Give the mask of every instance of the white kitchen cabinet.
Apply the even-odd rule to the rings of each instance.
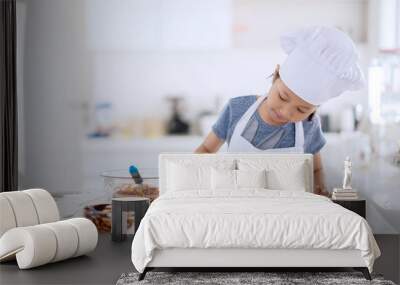
[[[113,1],[105,0],[85,0],[85,13],[87,37],[87,45],[89,49],[99,51],[152,51],[175,50],[215,50],[229,48],[231,44],[231,0],[221,0],[217,1],[209,0],[198,1],[194,0],[117,0]]]
[[[368,15],[367,10],[368,1],[364,0],[348,0],[344,1],[332,0],[287,0],[275,1],[253,0],[233,0],[233,46],[237,48],[267,48],[278,43],[280,35],[286,32],[296,30],[302,27],[317,25],[321,25],[334,26],[346,32],[354,41],[359,43],[367,41],[367,27],[366,23]]]
[[[301,27],[315,25],[324,25],[335,26],[346,32],[358,43],[365,43],[367,39],[368,15],[377,12],[368,8],[369,0],[277,0],[273,1],[257,0],[205,0],[201,1],[191,0],[85,0],[85,13],[87,37],[87,44],[90,49],[100,51],[135,51],[220,50],[234,48],[266,48],[277,43],[281,34]],[[380,18],[388,21],[394,17]],[[385,0],[385,2],[396,0]]]
[[[379,3],[379,48],[385,50],[389,50],[400,49],[400,1],[396,0],[380,0]]]
[[[389,51],[395,51],[400,49],[400,0],[368,0],[368,37],[372,55],[377,54],[382,50]]]
[[[161,46],[162,4],[162,0],[116,0],[112,1],[106,0],[85,0],[85,9],[86,31],[87,47],[92,50],[99,51],[145,50],[150,50],[157,49]]]
[[[204,0],[200,1],[194,0],[163,0],[162,40],[163,48],[167,50],[206,50],[225,49],[231,47],[231,29],[232,25],[231,6],[231,0]]]

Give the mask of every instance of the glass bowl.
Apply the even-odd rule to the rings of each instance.
[[[143,168],[139,170],[140,174],[143,180],[144,181],[140,184],[135,183],[128,170],[129,169],[123,170],[112,170],[104,172],[100,175],[104,178],[104,188],[110,200],[115,197],[124,197],[128,196],[145,197],[149,198],[151,202],[159,196],[159,187],[158,168]]]

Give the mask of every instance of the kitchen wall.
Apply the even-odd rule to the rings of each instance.
[[[69,112],[79,112],[78,118],[85,131],[92,126],[93,110],[96,102],[111,102],[113,119],[118,120],[150,116],[154,116],[154,110],[162,118],[169,116],[170,104],[164,99],[168,95],[179,94],[186,98],[184,109],[187,119],[194,120],[199,112],[205,109],[215,110],[215,100],[219,98],[219,109],[232,97],[250,94],[264,94],[269,86],[266,78],[283,59],[284,55],[279,45],[279,33],[297,28],[300,22],[336,25],[352,34],[359,48],[364,72],[369,64],[369,47],[366,40],[367,32],[365,27],[367,1],[358,0],[348,1],[328,1],[323,4],[316,0],[288,1],[243,1],[204,1],[200,4],[195,1],[174,1],[152,0],[119,1],[89,0],[82,1],[40,0],[32,2],[19,0],[28,4],[27,22],[28,32],[36,37],[26,43],[27,51],[40,56],[49,55],[45,61],[36,56],[35,69],[42,68],[51,73],[44,84],[60,90],[56,92],[41,92],[42,96],[63,97]],[[366,90],[345,95],[321,108],[321,113],[338,110],[341,106],[358,103],[368,106]],[[288,12],[288,5],[297,5],[297,18]],[[69,85],[69,91],[59,88],[60,84]],[[334,128],[338,128],[338,118],[333,117]],[[60,71],[53,74],[51,69],[61,67]],[[339,9],[340,13],[332,14],[330,9]],[[279,15],[286,16],[284,22]],[[57,60],[49,60],[51,55]],[[68,91],[66,96],[60,94]],[[71,84],[62,79],[68,79]]]
[[[306,23],[335,25],[343,29],[353,37],[359,49],[363,68],[366,74],[368,65],[377,48],[376,41],[378,34],[375,14],[378,1],[355,0],[347,1],[338,0],[320,1],[316,0],[252,1],[232,0],[209,1],[157,0],[34,0],[19,0],[18,19],[19,44],[24,47],[19,52],[19,90],[21,114],[20,172],[21,188],[42,187],[50,190],[53,194],[82,193],[89,189],[94,191],[102,186],[99,173],[104,170],[126,165],[130,158],[141,152],[141,146],[154,146],[153,152],[145,152],[148,162],[155,166],[157,153],[177,146],[185,146],[185,150],[193,150],[203,137],[165,141],[161,138],[152,142],[135,137],[123,141],[119,138],[100,140],[86,138],[95,125],[94,106],[100,102],[112,102],[111,119],[117,123],[142,121],[146,118],[167,119],[171,107],[164,97],[178,94],[185,97],[184,116],[192,123],[201,111],[221,109],[229,98],[244,95],[265,93],[268,86],[267,77],[285,57],[279,46],[279,34]],[[366,191],[372,201],[371,216],[380,233],[394,233],[397,229],[398,207],[389,201],[396,196],[393,189],[400,183],[396,178],[399,169],[385,166],[376,170],[360,171],[354,184],[361,189],[371,184],[363,176],[387,172],[389,182],[375,185]],[[357,166],[361,166],[359,151],[364,151],[362,143],[369,140],[370,135],[342,137],[330,136],[325,153],[328,187],[333,187],[340,183],[343,157],[351,150],[342,146],[361,146],[354,153]],[[357,92],[347,93],[321,107],[319,113],[330,115],[333,129],[339,130],[342,110],[348,105],[360,104],[366,112],[368,105],[367,89]],[[221,104],[215,106],[217,97]],[[377,195],[381,190],[384,195]],[[296,8],[293,15],[293,4]]]
[[[69,52],[77,59],[84,57],[87,62],[85,74],[75,88],[81,88],[79,97],[72,104],[89,108],[99,101],[109,101],[113,103],[113,115],[118,119],[129,117],[153,115],[154,109],[160,110],[157,106],[163,106],[159,115],[165,118],[169,113],[169,105],[163,98],[169,94],[180,94],[186,97],[186,116],[192,120],[196,113],[204,108],[212,109],[217,95],[223,104],[231,97],[247,94],[264,93],[268,85],[265,78],[274,67],[283,60],[284,55],[279,47],[278,36],[280,32],[294,28],[294,24],[281,24],[271,30],[269,26],[277,20],[279,13],[285,13],[285,3],[280,6],[271,1],[272,9],[262,1],[249,1],[255,4],[246,6],[240,1],[218,1],[219,6],[212,1],[203,1],[201,7],[212,7],[214,14],[210,16],[208,10],[197,12],[199,4],[195,6],[189,1],[100,1],[82,1],[67,3],[59,0],[52,3],[37,0],[31,8],[47,5],[42,11],[67,7],[66,11],[75,9],[80,10],[71,17],[43,19],[52,29],[42,30],[43,36],[56,38],[68,29],[75,42],[80,41],[79,48]],[[327,24],[337,22],[349,31],[356,34],[355,38],[359,43],[364,69],[368,63],[368,47],[365,43],[365,32],[359,26],[363,16],[362,11],[366,1],[353,1],[348,7],[336,4],[342,11],[360,18],[354,28],[343,19],[343,13],[337,18],[327,18],[330,8],[315,1],[297,1],[297,4],[306,3],[315,10],[319,10],[317,21]],[[259,5],[271,20],[259,24],[249,21],[246,11],[256,11]],[[365,89],[364,91],[344,97],[330,104],[334,106],[359,101],[366,102]],[[82,24],[76,32],[72,31],[68,21]],[[256,38],[263,38],[259,26],[265,27],[266,41],[260,41]],[[190,27],[183,30],[174,31],[179,24]],[[214,37],[201,36],[221,26],[213,33]],[[171,23],[171,18],[177,18],[175,25],[171,24],[165,28],[166,23]],[[186,17],[179,16],[189,12],[197,17]],[[196,36],[187,33],[193,30],[197,32]],[[64,69],[65,75],[73,71]],[[87,124],[89,114],[84,113]],[[179,38],[180,33],[187,31],[184,35]],[[153,99],[143,101],[144,97]],[[59,50],[61,56],[65,51]],[[162,25],[162,33],[158,31]],[[202,15],[208,21],[203,21]]]
[[[262,94],[267,91],[268,81],[265,79],[285,57],[279,45],[279,34],[295,29],[300,25],[320,23],[338,26],[352,35],[359,48],[363,67],[365,72],[370,61],[366,24],[368,18],[367,1],[327,1],[323,3],[319,1],[202,1],[201,4],[195,1],[172,1],[152,0],[146,1],[120,1],[116,4],[105,1],[86,1],[86,9],[88,49],[93,52],[93,99],[101,101],[112,101],[114,108],[114,113],[116,117],[145,116],[157,109],[160,116],[165,117],[169,114],[169,105],[164,98],[170,94],[180,94],[186,98],[186,115],[188,119],[195,119],[196,114],[203,109],[213,109],[214,97],[219,96],[223,104],[232,97],[250,94]],[[321,108],[320,112],[330,112],[344,106],[360,102],[366,109],[368,100],[366,90],[343,95],[344,96]],[[339,128],[339,113],[337,118],[332,118],[333,128]],[[289,5],[296,5],[296,13],[289,13]],[[132,11],[132,16],[126,16],[126,10]],[[152,97],[152,101],[142,99],[148,96]],[[148,19],[143,23],[136,18]],[[339,13],[331,13],[335,8]]]

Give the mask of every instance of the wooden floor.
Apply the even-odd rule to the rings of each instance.
[[[101,234],[99,237],[99,242],[96,250],[87,256],[84,256],[27,270],[19,270],[15,262],[11,262],[0,264],[0,285],[17,284],[115,284],[119,277],[122,273],[135,271],[130,258],[130,252],[131,242],[127,241],[119,243],[111,242],[109,234]],[[376,235],[375,237],[381,249],[383,256],[376,261],[374,271],[378,273],[384,274],[385,278],[393,281],[399,284],[400,264],[400,239],[399,235]]]

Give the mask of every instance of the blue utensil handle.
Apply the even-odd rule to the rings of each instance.
[[[133,165],[132,164],[129,168],[129,172],[136,184],[142,184],[143,180],[141,176],[137,167]]]

